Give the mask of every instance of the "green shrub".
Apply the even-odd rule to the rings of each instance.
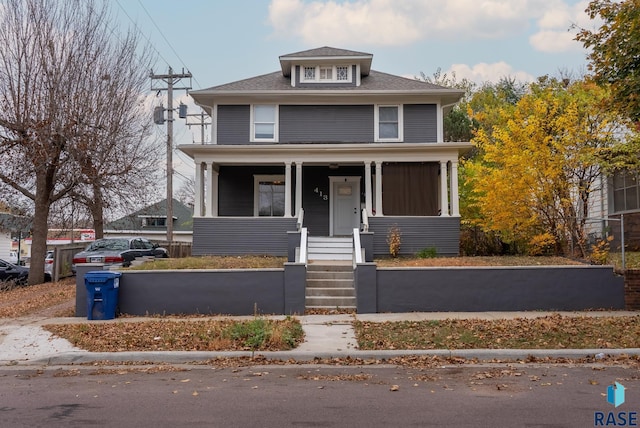
[[[437,256],[437,251],[435,247],[428,247],[422,249],[415,254],[419,258],[436,258]]]

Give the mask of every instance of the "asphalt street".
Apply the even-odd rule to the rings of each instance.
[[[413,368],[384,366],[333,366],[309,365],[226,367],[182,365],[42,367],[7,366],[0,369],[0,424],[3,428],[95,426],[116,427],[285,427],[387,427],[391,426],[478,427],[593,427],[595,412],[640,412],[640,379],[638,370],[621,366],[513,364],[447,365],[429,368]],[[615,381],[626,387],[626,402],[616,409],[606,401],[607,387]]]

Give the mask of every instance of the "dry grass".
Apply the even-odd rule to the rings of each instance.
[[[379,267],[430,267],[453,266],[537,266],[560,265],[582,265],[582,262],[562,257],[541,257],[519,256],[500,256],[498,257],[446,257],[424,258],[409,257],[387,258],[376,259],[375,261]]]
[[[0,318],[12,318],[33,315],[43,310],[71,301],[75,299],[75,278],[67,278],[55,283],[47,283],[36,285],[22,287],[0,292]]]
[[[276,268],[282,268],[287,259],[286,257],[261,256],[250,255],[246,256],[209,256],[167,259],[157,259],[147,262],[135,267],[128,268],[134,270],[159,270],[182,269],[253,269]]]
[[[564,317],[557,314],[533,319],[520,318],[509,320],[439,320],[416,322],[386,322],[382,323],[362,322],[355,322],[356,334],[360,349],[377,350],[394,349],[563,349],[636,348],[640,347],[640,316],[610,317]]]
[[[93,352],[154,351],[230,351],[247,350],[264,351],[287,350],[296,347],[303,339],[304,334],[300,322],[292,317],[281,321],[256,318],[250,321],[218,320],[156,320],[135,322],[122,321],[106,323],[47,325],[43,327],[52,333],[69,341],[75,346]]]

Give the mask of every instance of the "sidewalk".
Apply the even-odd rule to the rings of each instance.
[[[564,358],[581,358],[602,353],[608,355],[640,355],[640,348],[626,349],[576,349],[528,350],[506,349],[434,350],[417,351],[409,350],[359,351],[352,324],[354,320],[370,322],[439,320],[448,319],[483,319],[487,320],[543,317],[549,315],[602,317],[607,316],[636,316],[640,313],[631,311],[595,311],[591,312],[537,312],[411,313],[321,315],[310,315],[297,317],[301,321],[305,334],[305,342],[293,350],[255,353],[269,359],[311,361],[315,359],[344,358],[375,359],[379,360],[408,355],[434,355],[446,357],[455,356],[485,360],[498,359],[503,360],[524,359],[530,356]],[[120,318],[113,321],[89,321],[84,318],[31,318],[25,318],[0,320],[0,365],[62,365],[86,363],[107,360],[115,362],[140,361],[185,364],[217,358],[236,357],[253,357],[254,353],[247,351],[219,352],[182,351],[93,353],[76,348],[64,339],[56,338],[40,327],[46,324],[64,323],[121,322]],[[149,318],[127,318],[127,323]],[[239,319],[251,319],[254,317],[233,317]]]

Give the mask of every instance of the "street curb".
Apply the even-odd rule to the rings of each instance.
[[[540,358],[556,358],[577,359],[591,357],[595,358],[607,356],[640,356],[640,348],[629,348],[627,349],[532,349],[528,350],[514,349],[475,349],[453,350],[382,350],[378,351],[358,350],[323,352],[303,351],[276,351],[266,352],[234,351],[218,352],[196,351],[128,352],[98,353],[82,351],[67,352],[31,360],[24,360],[0,361],[0,365],[69,365],[94,363],[102,361],[108,361],[117,363],[132,362],[167,363],[172,364],[187,364],[225,358],[253,358],[257,357],[274,360],[302,362],[320,359],[324,360],[337,359],[386,360],[398,357],[421,356],[433,356],[445,358],[458,357],[467,359],[490,360],[525,360],[531,357]]]

